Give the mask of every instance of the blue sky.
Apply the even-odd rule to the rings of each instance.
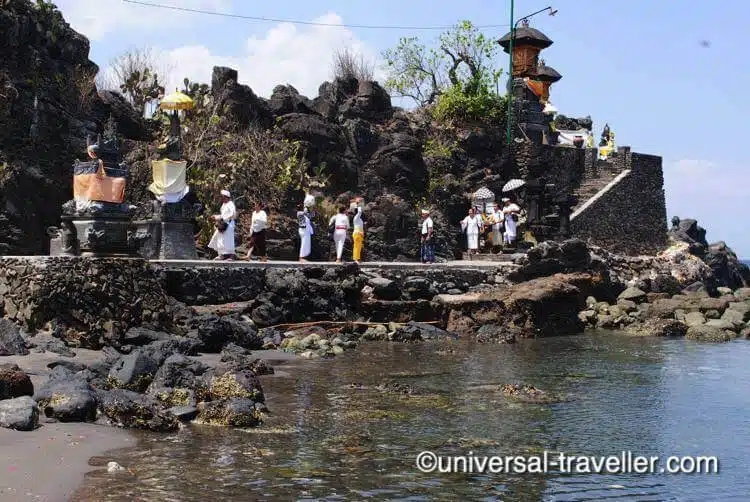
[[[725,240],[743,257],[750,257],[749,204],[750,174],[742,149],[748,140],[745,93],[750,81],[750,70],[745,51],[750,3],[737,0],[714,2],[691,2],[672,0],[617,2],[516,0],[517,17],[550,5],[560,10],[555,17],[537,16],[532,23],[556,42],[542,54],[546,61],[563,75],[563,79],[552,87],[551,99],[560,112],[570,116],[592,115],[597,138],[605,121],[612,127],[619,145],[630,145],[634,151],[663,155],[669,216],[694,217],[708,230],[708,241]],[[266,96],[276,83],[290,83],[311,97],[328,74],[332,51],[345,45],[373,59],[403,36],[417,35],[429,42],[440,32],[330,28],[247,21],[169,11],[125,3],[120,0],[57,0],[57,4],[74,27],[91,38],[91,59],[104,68],[110,59],[130,47],[150,46],[162,52],[171,69],[173,86],[185,76],[208,82],[214,63],[238,67],[241,81]],[[508,24],[509,0],[467,0],[452,2],[380,0],[376,3],[345,0],[260,2],[255,0],[152,0],[158,3],[246,15],[296,20],[375,25],[444,26],[466,18],[478,24]],[[509,29],[504,27],[485,31],[499,37]],[[702,47],[701,40],[710,41],[710,47]],[[508,68],[504,55],[499,65]]]

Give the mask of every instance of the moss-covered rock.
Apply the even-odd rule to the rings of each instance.
[[[251,399],[239,397],[233,397],[228,399],[199,403],[198,408],[199,412],[197,420],[200,423],[215,425],[239,427],[250,427],[258,425],[262,422],[262,416],[261,407]]]

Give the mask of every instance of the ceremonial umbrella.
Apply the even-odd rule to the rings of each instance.
[[[179,91],[173,93],[164,97],[161,101],[159,105],[161,109],[170,110],[185,110],[195,108],[195,101],[187,95]]]
[[[508,192],[516,189],[521,187],[525,185],[525,181],[520,179],[512,179],[505,184],[502,189],[502,192]]]

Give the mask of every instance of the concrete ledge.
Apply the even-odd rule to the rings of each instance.
[[[259,262],[250,262],[241,260],[231,261],[196,260],[149,260],[149,263],[162,268],[314,268],[336,268],[354,264],[354,262],[347,262],[343,264],[338,264],[334,262],[312,262],[302,263],[294,261],[269,261],[265,263]],[[428,270],[454,269],[473,270],[502,269],[512,270],[518,267],[513,262],[476,261],[452,261],[444,263],[437,263],[428,265],[416,262],[366,262],[358,264],[361,270],[376,269],[413,270],[417,271]]]

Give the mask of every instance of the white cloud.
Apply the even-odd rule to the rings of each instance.
[[[311,97],[316,96],[319,85],[330,78],[331,61],[336,49],[347,48],[373,62],[377,61],[377,53],[356,37],[353,32],[342,26],[298,26],[288,23],[279,23],[262,37],[252,37],[247,40],[242,54],[236,55],[217,55],[205,46],[186,46],[164,52],[164,56],[169,62],[173,69],[167,88],[179,86],[185,76],[194,81],[210,83],[213,66],[228,66],[238,70],[240,82],[248,85],[260,96],[269,96],[276,85],[291,84],[301,93]],[[329,13],[313,20],[317,22],[340,25],[343,21],[336,13]],[[383,80],[381,71],[376,68],[375,79]]]
[[[92,40],[101,40],[106,34],[122,30],[165,29],[176,26],[183,26],[205,20],[205,15],[189,12],[152,7],[125,2],[121,0],[57,0],[56,4],[72,27]],[[191,9],[197,9],[219,12],[230,12],[231,0],[163,0],[157,3]]]

